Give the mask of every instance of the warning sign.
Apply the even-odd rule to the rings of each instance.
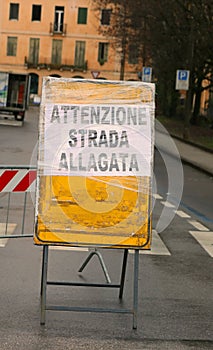
[[[100,73],[100,71],[93,71],[91,72],[94,79],[97,79],[99,77]]]
[[[38,165],[35,244],[61,244],[77,246],[98,246],[150,248],[150,200],[153,153],[154,88],[153,84],[147,84],[131,82],[125,82],[93,81],[85,80],[45,78],[43,86],[43,92],[40,119],[40,129]]]

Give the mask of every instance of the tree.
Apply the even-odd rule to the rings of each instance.
[[[190,69],[190,88],[188,92],[185,107],[185,118],[184,122],[186,130],[191,120],[195,123],[199,120],[200,101],[202,90],[211,88],[213,83],[212,78],[213,56],[212,42],[213,30],[212,22],[213,18],[213,7],[210,0],[165,0],[162,2],[158,0],[135,0],[133,6],[131,0],[105,0],[104,3],[99,0],[93,0],[98,4],[100,9],[104,6],[111,7],[113,15],[112,28],[108,29],[107,35],[112,37],[117,47],[120,47],[122,60],[121,61],[122,78],[124,78],[124,70],[126,57],[130,43],[133,42],[138,48],[138,55],[142,56],[143,66],[152,61],[153,71],[157,82],[159,101],[159,106],[163,114],[173,116],[175,114],[179,99],[179,92],[175,90],[176,69]],[[204,80],[209,83],[205,86],[203,84]]]
[[[213,28],[212,24],[213,14],[213,7],[208,0],[191,1],[177,0],[160,2],[152,0],[148,2],[146,9],[148,9],[147,18],[147,23],[149,30],[151,55],[156,76],[158,81],[160,104],[163,114],[168,114],[175,113],[178,100],[178,94],[174,91],[175,79],[175,73],[177,69],[190,69],[190,88],[187,94],[184,123],[185,127],[185,132],[189,125],[190,120],[197,124],[199,118],[201,95],[204,90],[212,88],[212,73],[213,57],[212,42]],[[205,80],[206,86],[202,85]],[[186,138],[188,133],[185,133]]]
[[[130,10],[132,6],[131,0],[97,0],[93,0],[94,5],[94,9],[99,12],[105,9],[111,10],[111,17],[109,26],[102,26],[99,28],[99,32],[104,35],[110,40],[111,44],[114,48],[120,55],[120,80],[124,80],[125,74],[125,65],[129,49],[132,43],[135,43],[136,33],[136,28],[132,23],[131,16],[132,14]]]

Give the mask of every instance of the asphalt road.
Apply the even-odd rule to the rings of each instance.
[[[139,295],[138,326],[137,330],[132,330],[132,316],[124,314],[106,314],[47,311],[45,327],[40,325],[39,297],[40,293],[42,247],[34,246],[31,238],[10,239],[4,243],[0,249],[0,311],[0,349],[38,350],[49,349],[137,349],[211,349],[213,345],[213,324],[212,313],[213,309],[212,250],[207,250],[210,236],[213,230],[211,206],[212,178],[187,166],[183,166],[183,181],[180,176],[181,171],[171,159],[164,159],[156,151],[155,162],[155,200],[153,214],[153,228],[159,227],[159,233],[153,235],[153,248],[151,253],[140,254],[139,275]],[[48,304],[59,304],[76,306],[117,307],[131,307],[133,290],[133,254],[129,254],[123,300],[121,305],[118,298],[118,291],[106,288],[48,287],[47,300]],[[38,110],[34,107],[27,114],[24,126],[0,125],[0,154],[1,164],[25,165],[36,164],[36,157],[32,154],[37,141],[38,129]],[[56,280],[105,282],[105,276],[95,256],[90,262],[81,275],[77,271],[88,255],[88,251],[82,250],[58,249],[50,248],[48,278]],[[120,277],[122,250],[100,250],[111,279],[116,282]],[[175,186],[168,186],[173,180],[167,175],[179,172],[179,179],[175,179]],[[183,184],[183,195],[178,193]],[[180,198],[180,208],[176,206]]]

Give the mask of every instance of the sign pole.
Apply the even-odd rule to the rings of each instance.
[[[139,250],[137,249],[135,249],[134,258],[134,280],[133,297],[133,329],[137,329],[137,320],[138,302],[138,285],[139,267]]]
[[[46,305],[47,279],[48,260],[48,245],[44,245],[43,248],[42,268],[41,285],[41,310],[40,323],[41,325],[45,325],[46,313]]]
[[[124,253],[123,260],[122,270],[120,284],[119,299],[122,299],[123,295],[124,284],[125,280],[126,270],[127,263],[128,253],[128,249],[124,249]]]

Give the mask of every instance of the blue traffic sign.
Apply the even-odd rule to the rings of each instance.
[[[185,81],[187,81],[188,80],[189,72],[188,70],[179,70],[178,73],[178,80]]]
[[[146,75],[150,75],[151,73],[151,68],[149,67],[144,67],[143,73]]]
[[[188,90],[189,86],[189,79],[190,71],[188,70],[177,70],[176,75],[176,90]]]
[[[142,74],[142,81],[147,82],[151,82],[152,78],[152,67],[143,67]]]

